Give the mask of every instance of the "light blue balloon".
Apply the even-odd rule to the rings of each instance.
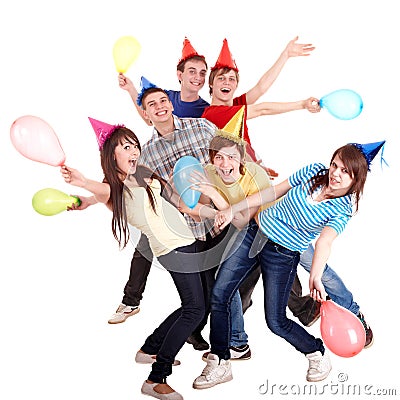
[[[184,202],[189,208],[193,209],[197,204],[199,200],[201,193],[190,188],[194,184],[189,181],[192,178],[190,174],[194,171],[204,173],[203,167],[200,163],[195,157],[191,156],[184,156],[179,159],[174,166],[173,177],[175,187],[178,193]]]
[[[319,102],[321,107],[327,109],[331,115],[339,119],[344,120],[350,120],[358,116],[361,112],[363,108],[363,102],[361,96],[357,93],[352,90],[348,89],[341,89],[330,93],[322,97]]]

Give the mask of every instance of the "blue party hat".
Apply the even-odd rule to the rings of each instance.
[[[142,75],[140,85],[141,89],[140,93],[138,95],[137,100],[137,104],[140,106],[142,106],[142,98],[144,94],[145,91],[151,88],[157,88],[157,86],[156,85],[152,83],[143,76]]]
[[[368,170],[370,170],[370,166],[372,161],[382,148],[381,155],[381,163],[384,162],[387,166],[387,164],[383,157],[383,152],[385,141],[386,140],[378,142],[364,144],[352,143],[351,144],[355,146],[358,150],[360,150],[364,156],[367,162],[368,166]]]

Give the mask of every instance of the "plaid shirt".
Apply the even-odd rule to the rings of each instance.
[[[205,118],[179,118],[173,115],[175,129],[167,138],[160,135],[155,128],[151,139],[143,145],[141,155],[139,161],[147,166],[164,179],[168,180],[178,159],[184,156],[192,156],[198,159],[203,166],[209,162],[209,153],[208,155],[209,144],[215,133],[216,126]],[[197,239],[206,240],[206,233],[210,232],[214,237],[215,233],[212,226],[211,221],[199,222],[194,221],[191,217],[185,214],[185,218],[194,235]]]

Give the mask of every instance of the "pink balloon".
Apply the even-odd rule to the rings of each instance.
[[[322,301],[321,308],[321,323],[320,327],[322,338],[327,348],[335,354],[342,357],[351,357],[356,355],[365,347],[366,336],[363,324],[360,321],[355,314],[337,304],[331,300]]]
[[[24,156],[32,160],[48,164],[54,166],[60,166],[64,164],[65,160],[65,155],[57,136],[52,128],[45,121],[38,117],[26,115],[19,118],[13,122],[10,131],[11,140],[15,148]]]

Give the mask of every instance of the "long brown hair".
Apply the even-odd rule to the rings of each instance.
[[[112,221],[112,231],[121,248],[125,247],[129,240],[130,234],[125,207],[124,192],[127,192],[131,197],[131,194],[121,177],[125,177],[125,173],[118,168],[115,156],[115,148],[120,144],[127,142],[137,146],[141,152],[141,145],[135,133],[126,127],[118,127],[105,142],[100,152],[101,164],[104,175],[104,181],[110,185],[110,197],[107,205],[112,209],[113,214]],[[145,180],[148,179],[158,179],[164,188],[166,182],[159,177],[148,168],[142,165],[138,165],[135,173],[131,175],[135,178],[139,186],[145,188],[149,199],[150,204],[154,212],[156,203],[153,191]]]
[[[347,144],[339,148],[332,154],[330,165],[332,163],[336,156],[340,158],[348,171],[349,174],[353,180],[352,184],[345,195],[353,194],[357,213],[358,209],[358,204],[363,192],[368,170],[368,165],[365,157],[361,151],[351,144]],[[322,169],[313,177],[309,181],[311,184],[309,190],[310,195],[320,186],[328,186],[329,182],[329,169]]]

